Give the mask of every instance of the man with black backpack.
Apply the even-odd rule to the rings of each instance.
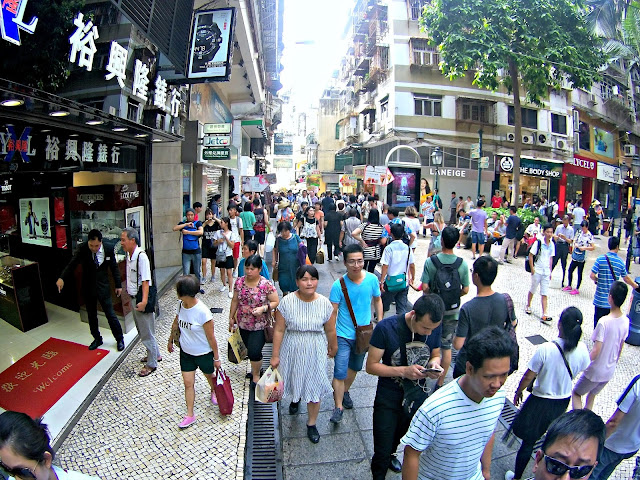
[[[469,292],[470,281],[468,264],[454,253],[454,248],[459,239],[460,233],[454,226],[447,226],[442,231],[441,236],[442,252],[427,258],[421,279],[423,295],[430,292],[440,295],[445,305],[445,311],[442,324],[442,339],[441,343],[443,372],[437,381],[436,390],[442,386],[452,359],[451,351],[453,338],[457,325],[461,302],[461,297]]]
[[[389,227],[393,224],[399,224],[403,225],[404,229],[404,234],[401,240],[407,245],[411,245],[415,239],[417,233],[412,231],[412,230],[403,220],[399,218],[399,209],[396,207],[389,207],[387,215],[390,221],[385,227],[382,233],[382,238],[386,238],[388,243],[394,240]]]
[[[551,275],[553,259],[555,255],[555,245],[552,240],[553,234],[553,229],[552,225],[547,223],[543,227],[543,240],[537,240],[530,246],[525,264],[526,271],[531,273],[531,285],[527,299],[527,305],[524,312],[531,315],[531,302],[539,284],[540,287],[541,302],[543,311],[541,321],[545,323],[551,322],[552,318],[547,314],[548,292]]]

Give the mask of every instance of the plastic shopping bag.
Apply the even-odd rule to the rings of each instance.
[[[230,363],[238,364],[248,356],[248,351],[243,341],[238,328],[235,328],[231,335],[229,336],[228,341],[228,359]]]
[[[281,376],[277,369],[273,369],[269,367],[256,385],[255,396],[256,400],[263,403],[271,403],[279,401],[283,397],[284,391],[284,384]]]
[[[265,246],[265,253],[268,253],[272,251],[275,245],[275,236],[273,232],[269,232],[266,239]]]
[[[230,380],[223,369],[219,369],[215,371],[214,385],[214,389],[218,403],[220,413],[223,415],[228,415],[232,413],[234,402],[234,398],[231,385]]]

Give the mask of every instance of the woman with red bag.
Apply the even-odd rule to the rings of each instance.
[[[179,343],[180,349],[180,364],[185,390],[187,413],[183,420],[179,423],[179,428],[183,429],[193,424],[196,419],[194,412],[195,392],[195,372],[199,367],[211,387],[211,401],[214,406],[218,404],[214,389],[214,382],[213,375],[214,369],[220,369],[221,365],[217,343],[214,332],[213,316],[209,308],[195,297],[200,291],[200,283],[195,275],[180,276],[176,284],[177,295],[180,300],[177,314],[174,320],[168,344],[168,351],[172,354],[174,343]]]

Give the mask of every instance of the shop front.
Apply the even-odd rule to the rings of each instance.
[[[622,185],[624,184],[624,179],[620,167],[602,162],[598,162],[597,167],[597,177],[596,186],[593,198],[599,200],[601,204],[605,218],[620,218]]]
[[[477,195],[478,179],[478,169],[446,167],[424,166],[421,169],[422,179],[426,180],[426,185],[432,194],[437,185],[441,198],[444,203],[448,202],[450,197],[451,193],[455,191],[457,196],[470,196],[475,199]],[[481,177],[480,193],[485,195],[487,198],[491,198],[491,187],[495,178],[495,174],[492,168],[482,170]],[[443,204],[444,209],[449,207]]]
[[[592,197],[594,179],[597,177],[597,161],[578,155],[573,155],[575,156],[563,165],[558,197],[559,211],[560,215],[564,214],[566,202],[570,201],[575,203],[576,199],[588,203]]]
[[[560,181],[562,174],[563,162],[554,160],[542,160],[524,157],[520,159],[520,183],[518,192],[518,205],[522,205],[526,198],[531,198],[534,202],[543,196],[548,199],[549,198],[558,197]],[[494,185],[494,190],[499,190],[505,192],[509,192],[509,196],[513,189],[513,168],[514,164],[512,156],[507,155],[498,155],[497,162],[499,167],[500,175]]]

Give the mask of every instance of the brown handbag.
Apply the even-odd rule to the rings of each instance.
[[[271,311],[270,310],[267,314],[267,322],[264,329],[265,338],[265,342],[268,343],[273,343],[275,320],[273,315]]]
[[[352,321],[354,325],[356,333],[356,354],[362,354],[367,352],[370,344],[370,340],[372,336],[373,329],[373,325],[372,323],[362,326],[358,326],[356,320],[352,305],[347,289],[344,277],[340,277],[340,282],[342,290],[350,315]]]

